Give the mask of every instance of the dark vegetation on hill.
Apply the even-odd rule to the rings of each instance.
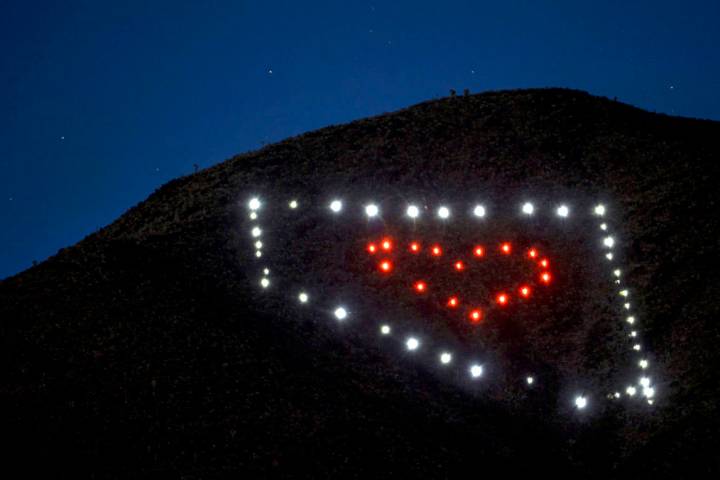
[[[719,313],[720,278],[715,265],[719,249],[718,182],[720,178],[720,124],[713,122],[667,117],[569,89],[494,92],[427,102],[401,111],[309,133],[229,160],[217,166],[168,183],[113,224],[29,270],[0,282],[0,429],[5,467],[20,466],[25,474],[40,470],[56,476],[198,478],[281,475],[344,478],[358,476],[442,477],[468,470],[481,473],[547,470],[608,477],[640,472],[673,475],[699,469],[706,476],[718,473]],[[490,396],[460,388],[413,361],[388,353],[363,337],[362,330],[341,336],[323,316],[299,316],[294,306],[271,310],[258,295],[256,265],[248,241],[246,214],[237,204],[258,191],[268,202],[285,203],[292,194],[316,204],[334,193],[361,202],[374,192],[474,202],[477,192],[501,205],[527,194],[536,199],[603,199],[616,213],[627,281],[635,290],[645,343],[654,354],[659,397],[654,409],[606,408],[584,417],[547,411],[559,402],[553,392],[519,400],[502,388]],[[583,318],[580,329],[597,334],[601,318]],[[580,359],[553,359],[558,370],[576,368]],[[593,336],[577,336],[577,352],[588,352]],[[269,231],[282,232],[286,225],[264,220]],[[327,273],[309,264],[308,278]]]

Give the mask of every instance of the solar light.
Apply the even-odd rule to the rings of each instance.
[[[260,282],[260,284],[262,287],[263,288],[268,288],[270,285],[270,281],[268,278],[264,277],[263,277]]]
[[[261,203],[259,199],[255,197],[250,200],[248,204],[250,210],[257,210],[261,207]]]
[[[441,219],[445,219],[449,218],[450,214],[450,210],[446,207],[445,206],[441,206],[438,210],[438,215]]]
[[[475,216],[481,218],[485,216],[486,212],[486,210],[484,206],[480,205],[476,205],[474,208],[473,213]]]
[[[256,220],[258,217],[257,213],[253,211],[253,212],[250,213],[249,218],[252,220]]]
[[[582,396],[577,396],[575,399],[575,406],[579,409],[583,409],[586,407],[588,402],[586,397]]]
[[[382,325],[380,329],[381,334],[384,335],[389,335],[391,332],[391,327],[388,325]]]
[[[449,364],[452,360],[452,356],[451,354],[447,352],[443,352],[440,356],[440,360],[442,364]]]
[[[309,299],[309,298],[308,294],[304,292],[300,292],[299,296],[298,294],[298,299],[300,302],[301,303],[307,303]]]
[[[594,208],[594,213],[599,216],[603,216],[605,214],[606,210],[604,205],[600,204]]]
[[[370,218],[376,217],[379,213],[379,208],[374,204],[370,204],[365,207],[365,211],[366,215]]]
[[[547,268],[549,264],[549,260],[547,259],[542,259],[539,263],[543,268]]]
[[[414,219],[418,217],[420,213],[420,211],[418,207],[414,205],[411,205],[407,207],[406,213],[409,217]]]
[[[477,364],[472,364],[469,370],[472,378],[477,378],[483,375],[483,368],[482,366]]]
[[[256,241],[254,245],[256,249],[260,249],[264,246],[263,245],[262,241],[258,240],[259,241]]]
[[[335,317],[339,320],[343,320],[347,317],[348,313],[345,308],[341,307],[338,307],[334,312]]]
[[[561,205],[557,210],[557,215],[564,218],[568,216],[569,214],[569,208],[565,205]]]
[[[624,297],[627,297],[629,293],[628,294],[628,290],[622,290],[619,292],[619,296],[620,295]]]
[[[641,359],[638,363],[641,369],[645,369],[649,366],[649,362],[645,359]]]
[[[413,351],[419,348],[420,344],[419,340],[415,337],[411,337],[406,340],[406,346],[407,350],[412,351]]]
[[[330,203],[329,207],[333,213],[339,213],[342,209],[342,202],[339,200],[334,200]]]
[[[293,200],[289,202],[289,207],[292,209],[296,209],[298,206],[298,202],[295,200]]]
[[[611,248],[614,246],[615,242],[614,238],[610,236],[603,238],[603,245],[607,247],[607,248]]]
[[[254,237],[258,237],[262,234],[262,230],[258,227],[256,225],[251,231],[252,236]]]
[[[526,379],[526,381],[528,385],[532,385],[534,382],[534,378],[532,376],[528,376]]]
[[[627,395],[631,396],[631,397],[635,395],[637,391],[635,387],[633,386],[628,386],[626,389],[626,391]]]
[[[528,202],[527,202],[522,205],[522,212],[527,215],[532,215],[534,211],[534,207],[532,203]]]

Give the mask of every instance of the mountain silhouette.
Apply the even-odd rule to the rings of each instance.
[[[493,92],[428,101],[403,110],[307,133],[230,159],[218,165],[169,182],[111,224],[26,271],[0,282],[0,329],[2,341],[1,429],[7,471],[96,478],[137,477],[213,478],[242,475],[249,477],[450,477],[464,473],[553,471],[593,476],[717,474],[719,331],[717,255],[719,233],[720,123],[671,117],[569,89],[535,89]],[[657,391],[654,405],[604,398],[632,356],[613,308],[586,310],[588,302],[611,305],[607,290],[599,284],[582,242],[600,236],[584,227],[561,231],[569,247],[555,250],[553,260],[578,276],[572,283],[559,280],[552,293],[572,321],[572,329],[542,309],[545,325],[530,332],[527,344],[498,332],[498,371],[513,372],[519,362],[537,361],[541,372],[533,390],[493,379],[490,371],[478,390],[376,340],[378,324],[358,322],[354,328],[338,329],[331,316],[320,314],[260,288],[246,203],[255,194],[269,207],[299,199],[295,224],[281,214],[261,217],[274,257],[267,262],[287,279],[302,276],[324,293],[333,287],[378,293],[363,309],[366,318],[375,318],[395,309],[418,309],[413,296],[383,295],[371,268],[347,267],[349,257],[302,257],[309,248],[328,253],[339,244],[364,247],[365,234],[324,238],[326,202],[336,195],[358,207],[367,199],[421,198],[430,202],[452,199],[469,205],[482,197],[498,210],[530,198],[547,211],[558,198],[578,205],[599,199],[610,206],[620,247],[617,251],[641,324],[643,343],[651,356]],[[563,383],[569,374],[599,389],[584,412],[577,412]],[[502,232],[488,222],[488,238],[499,239]],[[464,346],[478,340],[469,332],[461,341]],[[350,235],[363,226],[348,223]],[[498,275],[490,270],[478,279]]]

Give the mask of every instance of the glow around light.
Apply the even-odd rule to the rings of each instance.
[[[263,288],[268,288],[270,285],[270,281],[268,278],[264,277],[263,277],[260,282],[260,284],[262,287]]]
[[[268,268],[264,268],[263,271],[264,275],[268,275],[270,274],[270,270]]]
[[[414,205],[409,205],[407,208],[406,213],[409,217],[414,219],[419,217],[420,213],[420,211],[418,207]]]
[[[256,241],[254,245],[257,250],[262,249],[263,245],[262,241],[258,240],[259,241]]]
[[[583,409],[587,406],[588,402],[587,398],[583,396],[577,396],[575,399],[575,404],[576,408],[581,409]]]
[[[607,252],[606,257],[608,260],[612,260],[613,259],[613,255],[612,253],[608,253]]]
[[[562,206],[559,206],[556,212],[558,216],[563,217],[563,218],[568,217],[569,213],[569,207],[565,205],[560,205]]]
[[[483,368],[482,366],[477,364],[472,364],[469,370],[471,377],[474,378],[479,378],[483,373]]]
[[[307,293],[303,292],[300,292],[298,296],[298,301],[299,299],[300,303],[306,303],[309,301],[309,297]]]
[[[334,312],[335,317],[339,320],[343,320],[348,317],[348,313],[346,309],[342,307],[338,307]]]
[[[406,340],[406,346],[407,350],[412,351],[416,350],[419,348],[420,344],[419,340],[415,337],[411,337]]]
[[[642,369],[647,369],[649,365],[649,364],[648,360],[644,359],[641,359],[638,363],[639,367]]]
[[[608,248],[612,248],[614,246],[615,242],[614,238],[612,236],[608,236],[603,239],[603,245]]]
[[[440,356],[440,362],[443,364],[449,364],[452,360],[452,354],[448,352],[442,352]]]
[[[486,210],[484,206],[480,205],[476,205],[474,208],[473,213],[476,217],[483,218],[486,214]]]
[[[600,204],[594,208],[594,213],[599,216],[603,216],[606,212],[606,209],[604,205]]]
[[[600,229],[604,231],[608,230],[606,229],[608,228],[606,223],[603,223],[600,225]]]
[[[339,213],[342,209],[343,206],[341,201],[339,200],[334,200],[330,203],[329,207],[331,211],[335,213]]]
[[[522,205],[522,212],[527,215],[531,215],[533,214],[535,209],[533,204],[529,202],[527,202]]]
[[[639,351],[641,350],[641,346],[640,344],[636,344],[632,347],[634,351]]]
[[[634,386],[628,386],[625,391],[627,395],[632,397],[633,396],[636,394],[637,390]]]
[[[254,211],[250,213],[249,218],[252,220],[256,220],[258,217],[257,213]]]
[[[380,327],[380,331],[382,335],[389,335],[391,332],[391,327],[388,325],[383,325]]]
[[[438,217],[442,219],[446,219],[449,218],[450,214],[450,210],[446,207],[445,206],[441,206],[438,210]]]
[[[529,375],[526,379],[526,381],[528,385],[532,385],[534,382],[534,377],[530,376]]]
[[[648,377],[641,377],[639,381],[639,383],[642,387],[647,388],[650,386],[650,378]]]
[[[366,215],[370,218],[376,217],[379,213],[379,209],[377,205],[373,204],[370,204],[365,207],[365,211]]]
[[[257,258],[261,258],[262,256],[262,251],[258,250],[255,253],[255,254]]]
[[[261,203],[259,199],[255,197],[250,200],[248,204],[249,209],[254,211],[259,209],[261,207]]]
[[[259,227],[255,226],[251,231],[252,236],[257,238],[257,237],[261,236],[262,232],[262,231]]]
[[[620,277],[622,272],[621,271],[620,269],[616,269],[613,271],[613,275],[617,277]]]
[[[629,324],[634,324],[635,322],[635,317],[633,316],[629,316],[626,318],[626,322]]]
[[[654,397],[655,393],[655,389],[652,387],[646,387],[644,388],[643,389],[643,394],[646,398],[650,398]]]
[[[295,200],[291,200],[289,203],[289,208],[294,209],[296,209],[298,206],[298,202]]]

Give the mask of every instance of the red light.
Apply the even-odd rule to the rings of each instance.
[[[461,271],[464,270],[465,266],[463,262],[461,261],[457,261],[455,264],[455,268],[457,271]]]
[[[454,296],[453,296],[448,299],[447,306],[450,308],[455,308],[458,306],[459,302],[458,298]]]
[[[434,245],[432,248],[432,255],[435,256],[441,256],[442,254],[442,248],[438,245]]]
[[[373,243],[371,243],[367,245],[367,251],[371,254],[372,254],[376,253],[377,249],[377,246]]]
[[[474,255],[477,257],[483,257],[484,255],[484,250],[482,246],[476,246],[474,249]]]
[[[504,293],[501,293],[497,295],[496,300],[499,305],[504,306],[508,304],[509,299],[508,295]]]
[[[540,277],[542,282],[546,284],[548,284],[551,282],[552,278],[550,273],[548,272],[543,272]]]
[[[419,281],[414,284],[414,289],[419,293],[423,293],[427,290],[427,286],[425,282],[421,281]]]
[[[410,245],[410,251],[414,253],[418,253],[420,250],[420,244],[417,242],[412,242]]]
[[[501,251],[505,254],[510,254],[511,252],[511,244],[506,242],[501,245]]]
[[[392,244],[391,240],[386,238],[387,239],[383,239],[381,246],[383,250],[388,251],[390,251],[392,248]]]
[[[528,256],[531,258],[536,258],[538,254],[537,250],[533,248],[531,248],[528,252]]]
[[[519,290],[520,295],[525,298],[529,298],[529,297],[531,293],[531,288],[527,286],[521,286]]]
[[[380,270],[383,272],[388,273],[392,270],[393,266],[391,262],[388,260],[383,260],[379,265]]]
[[[542,259],[539,263],[543,268],[547,268],[549,264],[549,261],[546,259]]]
[[[482,311],[479,309],[470,310],[469,317],[472,323],[479,323],[482,319]]]

